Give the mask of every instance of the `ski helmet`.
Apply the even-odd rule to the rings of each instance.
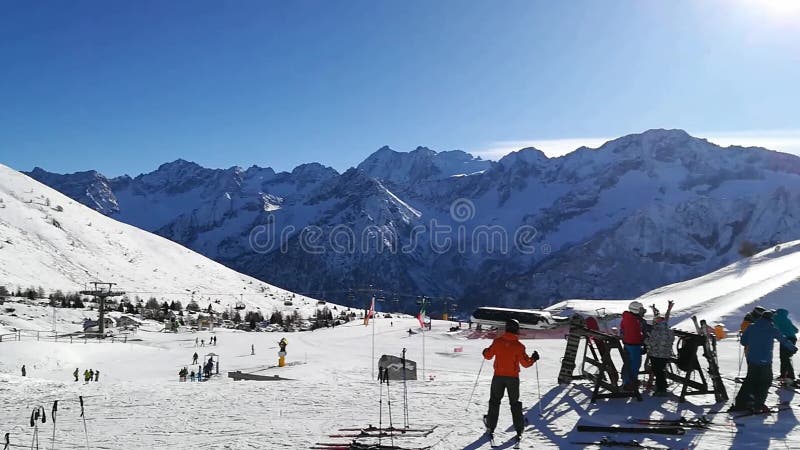
[[[766,310],[761,314],[761,318],[763,318],[771,321],[775,313],[775,310]]]
[[[766,309],[760,306],[756,306],[751,313],[752,315],[753,320],[756,320],[762,316],[766,310]]]
[[[505,324],[505,328],[506,332],[511,332],[509,333],[517,334],[519,333],[520,325],[518,320],[514,319],[508,319]]]
[[[644,308],[642,304],[638,301],[634,301],[629,304],[629,311],[635,314],[641,314],[644,312]]]

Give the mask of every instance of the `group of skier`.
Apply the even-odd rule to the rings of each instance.
[[[85,384],[87,384],[93,380],[98,383],[100,370],[86,369],[83,374]],[[79,368],[76,368],[73,374],[75,383],[79,381]]]
[[[770,409],[764,404],[773,379],[772,368],[774,341],[778,341],[781,347],[780,352],[781,365],[779,378],[782,384],[786,385],[797,386],[791,360],[791,356],[797,352],[796,337],[798,330],[788,317],[788,310],[780,309],[775,311],[757,307],[744,318],[740,329],[740,343],[744,348],[744,352],[747,363],[747,373],[730,411],[743,411],[766,412]]]
[[[195,342],[195,347],[205,347],[206,344],[205,339],[201,339],[198,337],[196,337]],[[213,345],[216,346],[217,344],[217,336],[213,336],[209,338],[209,345]]]

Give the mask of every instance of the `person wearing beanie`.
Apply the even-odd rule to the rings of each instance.
[[[489,439],[493,441],[493,435],[498,419],[500,404],[506,390],[507,392],[514,425],[517,435],[517,443],[521,440],[524,424],[522,409],[522,404],[519,400],[519,376],[520,366],[529,368],[539,359],[539,354],[535,351],[529,356],[524,345],[519,341],[519,321],[512,319],[506,321],[505,332],[493,340],[492,344],[481,353],[486,360],[494,359],[494,375],[492,379],[488,412],[484,417],[484,422]]]

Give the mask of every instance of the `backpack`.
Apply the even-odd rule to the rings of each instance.
[[[681,370],[688,372],[699,368],[699,362],[697,356],[697,350],[699,345],[695,339],[681,338],[678,345],[676,366]]]

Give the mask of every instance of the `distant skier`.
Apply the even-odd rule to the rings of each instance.
[[[772,381],[772,363],[774,340],[778,340],[782,346],[792,354],[797,353],[797,347],[788,340],[772,323],[773,313],[770,309],[762,313],[760,318],[750,325],[741,336],[740,344],[744,346],[748,367],[746,377],[736,397],[734,404],[729,411],[747,411],[764,412],[770,409],[764,404]]]
[[[26,368],[24,364],[23,364],[21,369],[21,373],[22,377],[25,377],[26,375]]]
[[[644,329],[642,325],[642,320],[645,310],[642,304],[638,301],[634,301],[629,304],[629,310],[623,313],[620,326],[620,330],[624,347],[628,355],[628,361],[623,367],[622,375],[623,381],[623,389],[629,391],[635,390],[638,385],[638,377],[640,369],[642,356],[642,349],[644,342]]]
[[[84,374],[84,380],[85,384],[88,384],[90,377],[89,370],[87,369],[85,369]]]
[[[74,372],[73,373],[74,379],[75,377],[75,382],[78,382],[79,380],[79,368],[76,368]]]
[[[193,360],[192,365],[197,364],[198,358],[199,356],[197,352],[196,351],[193,355]]]
[[[254,346],[254,344],[251,344],[251,355],[255,355]]]
[[[192,370],[190,373],[190,381],[193,382],[195,381],[195,372]]]
[[[796,336],[798,332],[798,328],[791,321],[788,316],[788,311],[785,309],[778,309],[773,320],[775,326],[787,340],[793,344],[796,344],[797,340]],[[782,346],[780,349],[780,369],[779,376],[783,384],[795,384],[795,375],[792,362],[792,353]]]
[[[196,337],[195,342],[195,347],[198,347],[199,343],[199,337]]]
[[[517,442],[521,440],[524,429],[524,421],[522,409],[522,404],[519,400],[519,377],[520,365],[527,368],[532,366],[539,358],[538,352],[534,351],[531,356],[527,356],[525,347],[519,340],[519,322],[513,319],[506,321],[505,332],[500,336],[493,340],[492,344],[481,353],[486,360],[494,359],[494,375],[492,379],[488,411],[484,418],[484,422],[488,436],[492,441],[494,430],[497,424],[500,404],[506,390],[507,391],[515,429]]]
[[[97,369],[94,373],[94,381],[97,382],[99,381],[99,375],[100,371],[98,370]]]
[[[288,341],[285,339],[287,338],[282,338],[278,343],[278,344],[280,348],[280,352],[286,353],[286,348],[288,344]]]
[[[203,339],[201,339],[201,345],[199,346],[204,347],[205,345],[205,340]]]
[[[672,355],[672,347],[674,339],[674,333],[669,327],[668,321],[674,302],[670,300],[666,314],[662,317],[658,315],[655,309],[656,315],[652,329],[645,340],[650,357],[652,371],[655,378],[655,390],[652,396],[659,397],[667,396],[667,366]]]

